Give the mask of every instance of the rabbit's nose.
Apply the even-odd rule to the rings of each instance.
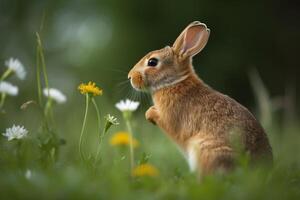
[[[132,76],[132,72],[133,73],[131,69],[128,74],[128,79],[130,80]]]

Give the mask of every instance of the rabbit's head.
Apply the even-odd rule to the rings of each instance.
[[[150,89],[148,90],[153,91],[173,85],[187,78],[190,74],[194,72],[191,62],[192,62],[192,57],[201,51],[205,46],[208,40],[210,31],[205,24],[195,21],[188,25],[178,37],[171,48],[169,45],[162,49],[153,51],[149,53],[140,60],[131,70],[128,75],[128,77],[131,81],[132,86],[138,90]]]

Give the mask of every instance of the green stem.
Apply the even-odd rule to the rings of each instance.
[[[36,76],[37,82],[38,96],[39,104],[42,108],[42,91],[41,87],[40,72],[40,66],[39,51],[39,47],[37,43],[36,54]],[[37,33],[36,33],[37,35],[39,34]]]
[[[92,102],[96,111],[97,119],[97,128],[99,132],[99,138],[100,136],[99,140],[100,138],[99,144],[97,150],[95,161],[95,165],[98,160],[98,157],[100,153],[100,150],[103,137],[105,132],[104,131],[106,129],[103,129],[103,132],[101,135],[100,130],[100,122],[101,124],[100,118],[100,114],[99,109],[94,98],[92,98]]]
[[[5,101],[6,95],[6,93],[2,93],[1,95],[0,106],[0,110],[3,106]]]
[[[80,156],[82,160],[85,160],[84,155],[82,151],[82,141],[85,128],[86,124],[88,110],[89,104],[89,94],[86,94],[86,104],[84,117],[81,131],[80,135],[79,144],[79,150]]]
[[[45,60],[43,50],[41,39],[38,33],[36,33],[37,37],[37,39],[39,51],[40,56],[42,64],[42,68],[44,77],[45,83],[46,88],[49,88],[47,73],[46,68]]]
[[[48,117],[52,104],[52,99],[49,99],[46,104],[45,106],[45,110],[44,111],[45,117]]]
[[[42,104],[42,93],[40,79],[40,68],[39,66],[41,61],[42,68],[43,78],[44,76],[45,87],[49,89],[49,85],[47,73],[45,59],[44,55],[43,50],[42,42],[40,36],[38,32],[36,32],[37,42],[37,60],[38,68],[37,72],[38,86],[39,102],[41,106]],[[50,101],[50,96],[48,93],[48,101]]]
[[[0,81],[2,81],[6,79],[8,77],[10,76],[8,75],[11,75],[13,71],[11,69],[7,69],[3,74],[0,79]]]
[[[99,145],[98,145],[95,159],[95,166],[98,161],[98,157],[99,157],[102,144],[103,139],[105,134],[105,128],[103,128],[103,131],[101,135],[100,136],[99,141]]]
[[[44,113],[46,120],[47,122],[48,120],[48,124],[50,124],[54,126],[55,125],[54,120],[52,107],[53,103],[53,99],[51,98],[49,99],[48,99],[46,104],[45,106]]]
[[[101,124],[100,117],[100,112],[98,107],[94,98],[92,98],[92,102],[96,111],[97,119],[97,127],[100,135],[100,122]]]
[[[131,171],[133,170],[134,166],[134,158],[133,143],[133,137],[132,130],[130,122],[130,120],[125,118],[127,128],[129,133],[130,141],[129,148],[130,146],[130,163]]]
[[[101,135],[100,130],[100,122],[101,124],[100,118],[100,114],[99,109],[96,102],[94,98],[92,98],[92,102],[96,111],[97,119],[97,128],[99,132],[99,138],[100,136],[99,140],[100,138],[99,144],[97,150],[95,161],[95,165],[98,160],[98,157],[100,153],[101,144],[105,133],[105,127],[103,128],[103,132]]]

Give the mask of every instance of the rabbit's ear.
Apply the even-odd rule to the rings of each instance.
[[[173,45],[173,48],[178,55],[183,59],[186,59],[187,57],[191,57],[195,55],[201,51],[205,46],[207,42],[209,37],[210,31],[205,24],[198,22],[200,21],[195,21],[188,25],[185,29],[179,36],[176,40]]]

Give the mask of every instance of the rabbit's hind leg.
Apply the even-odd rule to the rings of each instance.
[[[201,175],[208,175],[214,173],[225,173],[232,170],[234,167],[234,155],[233,151],[230,147],[226,146],[220,146],[218,147],[208,147],[201,149],[199,156],[199,160],[198,167],[201,171]]]
[[[186,157],[191,171],[196,172],[200,179],[206,175],[212,174],[220,172],[223,173],[231,170],[234,166],[234,152],[231,147],[227,146],[224,140],[217,139],[213,137],[200,137],[197,135],[189,140],[186,147]]]

